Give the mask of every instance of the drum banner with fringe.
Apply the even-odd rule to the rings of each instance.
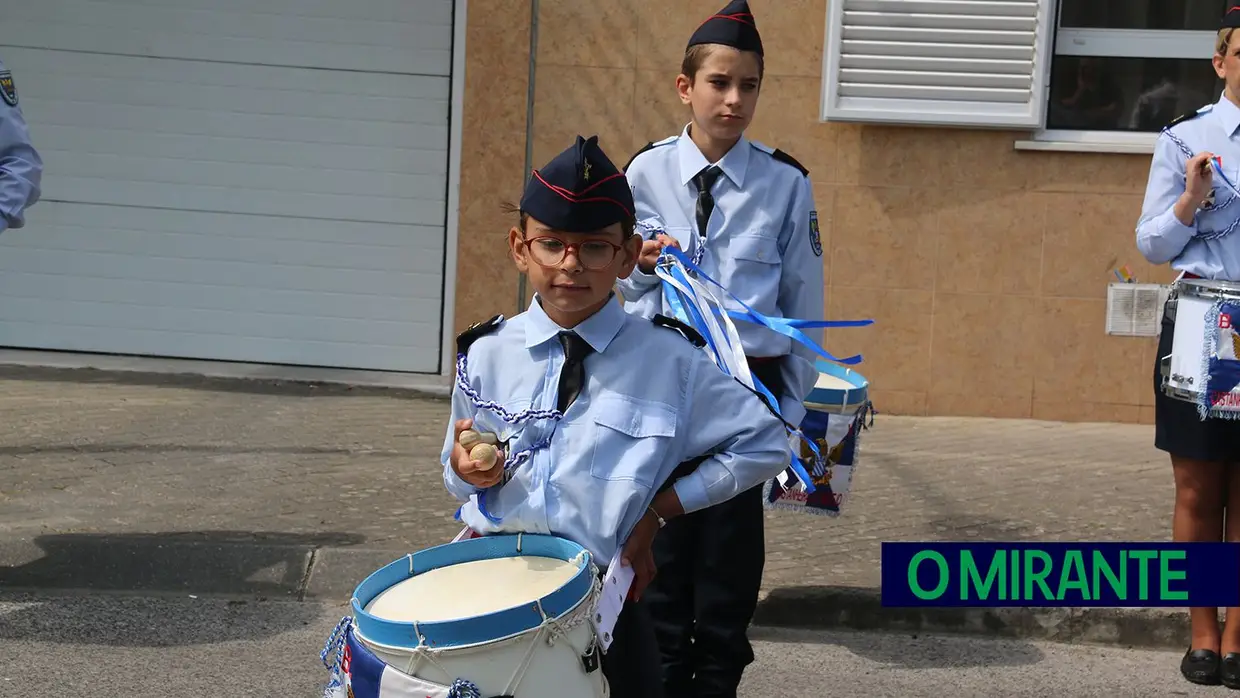
[[[768,508],[790,510],[819,515],[837,516],[853,484],[853,475],[858,453],[861,432],[873,423],[873,411],[868,403],[853,414],[836,414],[810,409],[801,426],[802,433],[813,441],[822,455],[826,466],[819,472],[813,470],[813,453],[794,437],[792,445],[793,453],[799,453],[803,467],[811,468],[812,493],[796,486],[786,487],[776,480],[769,481],[764,488],[764,502]]]
[[[803,333],[801,329],[862,327],[873,324],[873,319],[844,321],[812,320],[769,317],[751,308],[703,271],[693,260],[674,247],[665,247],[654,272],[661,281],[664,298],[674,317],[697,331],[706,342],[704,349],[723,371],[764,398],[778,416],[782,417],[778,401],[750,370],[733,319],[760,325],[788,337],[829,361],[845,365],[854,365],[863,361],[860,355],[843,358],[836,358]],[[791,451],[789,467],[764,486],[769,496],[765,500],[769,509],[780,504],[791,504],[798,499],[816,502],[814,507],[802,506],[796,508],[806,511],[828,511],[827,500],[838,513],[840,487],[827,487],[825,493],[815,484],[835,477],[820,442],[832,449],[844,440],[842,435],[837,441],[825,438],[826,426],[818,417],[807,416],[800,426],[783,421],[794,445]],[[741,310],[728,310],[720,296],[727,298]],[[868,404],[852,417],[856,423],[868,409]],[[805,433],[805,428],[821,431],[817,438]],[[851,469],[855,464],[851,455],[847,467]]]
[[[476,686],[466,680],[457,680],[451,687],[417,678],[399,671],[384,662],[357,640],[353,633],[351,618],[346,617],[340,623],[327,642],[320,657],[331,674],[323,693],[323,698],[483,698]]]
[[[1205,350],[1203,354],[1203,374],[1207,377],[1206,384],[1198,395],[1198,408],[1200,417],[1204,420],[1210,417],[1229,419],[1240,419],[1240,353],[1240,336],[1234,323],[1240,320],[1240,304],[1224,301],[1216,301],[1205,319]]]

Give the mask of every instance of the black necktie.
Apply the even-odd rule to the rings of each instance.
[[[557,410],[563,413],[578,396],[584,383],[584,360],[593,350],[591,346],[577,334],[570,332],[564,332],[557,335],[564,350],[565,356],[565,361],[561,370],[558,388]]]
[[[699,233],[702,237],[706,238],[708,221],[714,206],[714,200],[711,189],[723,171],[717,166],[711,166],[696,174],[692,180],[698,191],[696,210],[696,216]]]

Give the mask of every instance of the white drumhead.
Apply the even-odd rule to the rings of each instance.
[[[554,592],[578,574],[579,566],[571,562],[546,557],[521,556],[474,561],[430,570],[405,580],[381,592],[365,608],[367,613],[392,622],[436,622],[475,617],[533,602]]]
[[[858,386],[855,384],[837,376],[823,373],[820,373],[818,378],[815,384],[815,388],[822,389],[831,389],[843,391],[857,390]]]

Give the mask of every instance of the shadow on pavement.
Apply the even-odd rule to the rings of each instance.
[[[230,642],[253,642],[300,630],[312,625],[325,625],[323,606],[316,604],[178,597],[152,597],[106,594],[90,595],[0,594],[0,642],[47,643],[64,645],[142,648],[147,647],[182,647]],[[310,665],[321,649],[321,645],[305,647],[305,656],[296,658],[299,664]]]
[[[1008,667],[1033,665],[1045,659],[1046,655],[1040,648],[1028,641],[938,634],[911,634],[903,631],[867,632],[845,629],[826,631],[788,630],[772,628],[755,628],[751,633],[751,640],[772,643],[788,643],[830,645],[843,648],[857,656],[896,668],[907,669],[957,668],[968,667]]]
[[[192,531],[140,534],[56,534],[37,537],[31,542],[0,542],[0,588],[57,589],[139,592],[175,592],[297,599],[303,592],[313,551],[323,547],[341,548],[363,544],[366,537],[347,533],[310,534],[243,531]]]
[[[0,552],[0,641],[8,640],[83,645],[109,645],[129,647],[170,647],[266,638],[322,622],[323,604],[302,602],[313,552],[324,547],[346,548],[366,542],[363,536],[344,533],[307,534],[257,531],[190,531],[143,534],[60,534],[37,537],[33,542],[1,542]]]
[[[882,646],[866,640],[866,634],[833,633],[830,637],[845,636],[855,638],[859,644],[855,647],[847,645],[859,655],[908,667],[959,666],[958,659],[956,664],[943,664],[949,655],[938,655],[926,649],[945,637],[957,636],[954,642],[964,642],[981,637],[1001,642],[1005,649],[985,658],[984,662],[999,665],[1019,665],[1038,661],[1043,653],[1028,641],[1039,639],[1029,626],[1033,625],[1021,609],[953,608],[907,608],[883,607],[878,589],[823,586],[802,586],[773,589],[758,605],[753,622],[758,626],[791,630],[793,636],[804,642],[808,636],[804,631],[876,631],[903,635],[909,639],[909,650],[890,653],[891,657],[865,655],[866,651],[882,653]],[[931,641],[918,640],[923,634],[935,636]],[[773,641],[784,641],[777,632]],[[961,657],[958,651],[949,656]]]

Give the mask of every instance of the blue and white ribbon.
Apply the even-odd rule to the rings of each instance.
[[[764,397],[776,414],[782,416],[778,400],[750,371],[739,335],[732,320],[740,320],[760,325],[800,343],[827,360],[847,365],[854,365],[863,361],[860,355],[840,359],[829,353],[800,330],[807,328],[827,328],[860,327],[874,324],[872,319],[848,321],[811,320],[769,317],[751,308],[707,274],[681,251],[672,247],[665,247],[655,271],[662,284],[664,297],[673,316],[698,331],[706,341],[704,349],[723,371]],[[784,420],[785,429],[807,445],[814,455],[815,471],[825,467],[823,457],[815,443],[804,435],[799,427]],[[789,465],[807,493],[815,492],[812,480],[794,454]],[[744,311],[729,310],[712,288],[714,286]],[[786,471],[779,476],[780,485],[787,486]]]

